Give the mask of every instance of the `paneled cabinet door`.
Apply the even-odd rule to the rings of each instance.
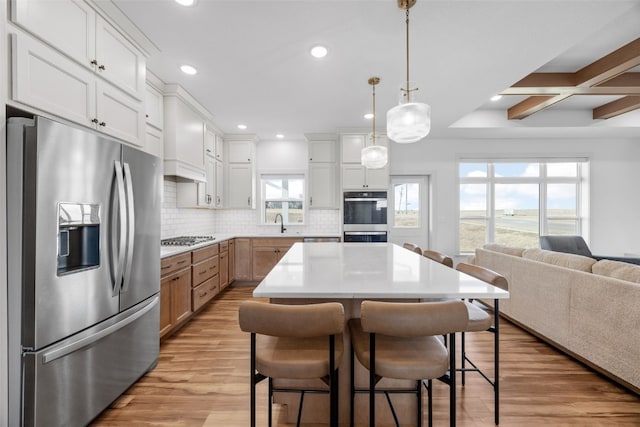
[[[335,164],[319,163],[311,163],[309,166],[310,170],[309,185],[309,208],[314,209],[332,209],[336,208],[336,168]]]
[[[252,163],[254,154],[253,149],[254,143],[251,141],[228,141],[227,147],[228,149],[227,155],[227,159],[229,163]]]
[[[208,155],[205,158],[206,168],[206,172],[207,180],[205,184],[205,197],[203,201],[205,206],[212,208],[215,207],[216,176],[215,167],[216,162],[214,158]]]
[[[229,284],[233,283],[235,280],[235,240],[233,239],[229,241],[228,255],[229,254],[228,260],[229,270]]]
[[[252,208],[254,203],[253,196],[253,169],[251,164],[228,164],[228,179],[226,183],[227,190],[225,199],[226,201],[226,207],[233,208]]]
[[[217,160],[214,162],[215,178],[215,199],[214,204],[216,208],[222,208],[224,205],[224,196],[223,198],[224,190],[224,167],[222,162]]]
[[[32,37],[22,33],[12,34],[12,61],[13,65],[12,88],[12,99],[44,111],[53,112],[57,115],[85,126],[93,126],[92,119],[96,117],[96,100],[95,77],[91,71],[55,51]]]
[[[368,169],[362,166],[353,164],[343,164],[342,169],[343,189],[348,190],[386,190],[388,187],[388,168],[376,169]]]
[[[99,75],[141,101],[145,98],[146,61],[143,55],[115,28],[98,16],[96,22],[96,70]]]
[[[11,17],[13,21],[75,60],[86,69],[94,69],[92,62],[95,59],[95,35],[96,13],[88,4],[81,0],[11,0]]]
[[[220,253],[219,276],[219,282],[221,290],[227,287],[229,283],[229,263],[230,259],[228,250]]]
[[[162,93],[157,90],[149,84],[146,85],[145,100],[145,116],[147,124],[148,124],[160,130],[163,130],[163,118],[164,114],[163,97]]]
[[[253,272],[253,280],[262,280],[271,270],[275,266],[279,260],[281,255],[280,252],[281,249],[277,247],[272,247],[267,246],[263,247],[253,247],[253,260],[252,264]]]
[[[235,279],[245,281],[252,281],[252,242],[250,238],[236,238],[234,246],[235,246],[234,256],[235,260],[235,269],[234,273]]]
[[[314,140],[309,142],[309,162],[314,163],[333,163],[336,161],[335,150],[335,140]]]
[[[342,159],[341,158],[342,163],[354,163],[361,164],[361,153],[362,149],[366,146],[367,140],[367,136],[363,134],[342,134],[341,137]]]
[[[134,99],[129,96],[115,87],[101,80],[96,80],[97,106],[97,110],[98,129],[108,134],[139,146],[144,145],[145,135],[145,128],[144,107],[142,102]]]

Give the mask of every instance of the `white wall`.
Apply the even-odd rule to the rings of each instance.
[[[431,175],[432,223],[431,247],[444,252],[454,254],[456,250],[457,220],[458,215],[457,160],[460,156],[497,156],[506,157],[539,156],[543,157],[560,156],[587,156],[590,160],[591,192],[590,243],[590,247],[595,254],[621,255],[625,253],[640,253],[640,196],[636,187],[640,181],[640,140],[622,139],[613,140],[557,139],[515,139],[493,140],[485,139],[427,140],[418,143],[402,145],[391,143],[390,168],[391,175],[414,174]]]

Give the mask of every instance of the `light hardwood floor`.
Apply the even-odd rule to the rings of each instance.
[[[157,367],[132,387],[94,421],[93,426],[179,426],[240,427],[249,425],[249,336],[239,330],[236,312],[241,301],[252,298],[253,286],[232,285],[188,324],[163,343]],[[640,397],[608,380],[506,321],[501,321],[501,427],[549,426],[640,426]],[[493,426],[493,393],[489,385],[477,375],[469,374],[466,387],[458,386],[457,425],[463,427]],[[475,356],[475,360],[491,374],[493,336],[488,333],[468,334],[468,351]],[[434,395],[434,426],[448,426],[448,393],[446,385],[436,383]],[[266,382],[258,386],[258,425],[266,426]],[[276,404],[274,426],[290,426],[282,421]]]

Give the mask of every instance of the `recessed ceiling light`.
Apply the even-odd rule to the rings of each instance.
[[[195,4],[197,0],[175,0],[175,2],[183,6],[187,6],[187,7],[195,5]]]
[[[238,124],[237,127],[238,129],[245,130],[247,129],[247,125],[243,124]]]
[[[368,120],[369,120],[373,119],[374,115],[373,113],[365,113],[363,117]]]
[[[500,100],[502,97],[502,95],[495,95],[491,97],[490,100],[494,102]]]
[[[188,75],[193,75],[197,74],[197,69],[192,66],[188,65],[181,65],[180,68],[182,72]]]
[[[276,137],[279,139],[283,139],[284,137],[284,135],[280,133],[276,134]]]
[[[317,45],[312,48],[310,52],[313,57],[318,58],[323,58],[327,55],[328,51],[326,47],[319,45]]]

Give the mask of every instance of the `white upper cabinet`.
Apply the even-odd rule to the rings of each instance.
[[[222,137],[220,135],[216,134],[215,139],[215,159],[221,162],[224,160],[224,141]]]
[[[314,163],[335,163],[336,159],[335,152],[335,140],[309,140],[309,162]]]
[[[163,115],[164,117],[163,97],[162,93],[151,85],[147,83],[146,87],[145,100],[145,111],[146,123],[160,130],[163,130]]]
[[[146,62],[144,57],[121,33],[98,15],[96,22],[96,62],[95,66],[98,74],[138,99],[144,100],[145,94],[145,84]]]
[[[12,37],[12,67],[14,75],[12,79],[12,99],[69,120],[98,130],[138,146],[143,146],[145,139],[143,104],[117,88],[95,77],[93,73],[32,37],[23,33],[14,33]]]
[[[254,153],[254,143],[253,139],[249,140],[238,140],[228,141],[227,148],[227,159],[229,163],[253,163]]]
[[[86,68],[90,69],[140,101],[144,101],[146,62],[144,55],[114,27],[101,17],[87,4],[80,0],[12,0],[12,20],[16,23],[48,44],[59,50]]]
[[[204,141],[204,145],[205,155],[213,157],[215,157],[215,151],[216,137],[215,133],[211,130],[207,128],[207,129],[204,136],[205,140]]]
[[[342,188],[346,190],[373,189],[386,190],[389,185],[389,178],[388,165],[380,169],[368,169],[361,165],[361,152],[363,148],[371,144],[369,136],[364,134],[341,134],[341,141],[342,167]],[[387,138],[381,138],[377,140],[377,144],[384,146],[388,146],[388,142]]]
[[[309,159],[309,178],[308,187],[309,201],[308,205],[310,209],[334,209],[338,207],[337,200],[337,195],[338,169],[336,165],[336,136],[327,134],[307,134]]]
[[[47,43],[61,51],[88,69],[95,69],[92,63],[96,58],[95,54],[96,12],[87,4],[81,0],[11,0],[12,21],[21,26]]]

